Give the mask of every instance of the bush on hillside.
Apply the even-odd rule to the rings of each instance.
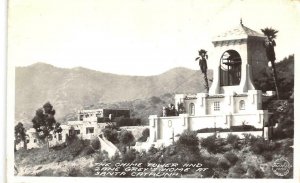
[[[201,141],[201,146],[206,148],[209,151],[207,152],[216,153],[217,151],[218,145],[216,143],[216,137],[213,135],[206,138],[203,138]]]
[[[107,127],[109,128],[104,128],[102,131],[104,135],[105,139],[106,138],[114,144],[120,143],[119,142],[118,137],[118,133],[116,129],[111,127]]]
[[[230,168],[228,173],[227,178],[242,178],[243,176],[246,172],[246,171],[241,164],[236,164],[236,165]]]
[[[228,134],[226,141],[227,139],[227,143],[231,144],[233,148],[238,148],[239,138],[237,135],[234,135],[230,133],[231,134]]]
[[[78,177],[82,176],[82,174],[81,170],[77,167],[72,167],[68,169],[68,176],[74,177]]]
[[[139,154],[135,149],[131,149],[128,151],[124,154],[123,153],[122,162],[125,163],[129,163],[133,162],[136,158],[136,156]]]
[[[70,144],[69,145],[67,148],[72,156],[74,157],[80,154],[81,151],[85,148],[87,144],[85,144],[85,141],[78,139],[77,139]]]
[[[122,145],[124,145],[124,147],[128,146],[130,149],[131,144],[132,146],[135,141],[135,139],[131,131],[123,130],[122,130],[119,135],[118,138]]]
[[[225,158],[220,158],[217,164],[219,167],[225,170],[228,170],[229,169],[231,165],[229,161]]]
[[[100,149],[101,145],[99,140],[97,136],[96,138],[93,138],[90,143],[91,147],[95,150],[96,150]]]
[[[161,99],[158,97],[154,96],[150,98],[151,103],[153,104],[157,104],[161,102]]]
[[[146,142],[148,137],[149,137],[150,133],[150,132],[149,128],[147,128],[143,130],[142,135],[138,140],[138,142]]]
[[[257,140],[251,144],[251,150],[256,154],[260,154],[260,155],[266,151],[272,152],[273,151],[279,148],[280,146],[280,144],[279,143],[275,143],[273,142],[267,141],[261,138],[257,138]]]
[[[232,166],[236,164],[236,163],[239,159],[237,155],[232,152],[227,152],[222,156],[225,158],[229,161]]]
[[[199,144],[199,138],[197,137],[197,133],[192,131],[187,131],[187,130],[183,132],[180,136],[178,142],[179,145],[190,147],[197,147]]]

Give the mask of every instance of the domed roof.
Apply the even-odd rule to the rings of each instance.
[[[264,35],[253,30],[243,25],[242,22],[241,22],[239,26],[231,30],[225,32],[221,34],[214,37],[212,42],[227,41],[231,40],[248,39],[250,37],[254,37],[265,38],[265,36]]]

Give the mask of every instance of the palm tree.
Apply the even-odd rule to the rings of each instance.
[[[261,29],[261,30],[267,38],[266,37],[265,44],[266,54],[268,59],[271,63],[273,74],[273,78],[276,92],[277,96],[277,99],[281,98],[280,97],[278,89],[278,82],[276,69],[275,62],[276,58],[274,48],[276,45],[276,43],[274,39],[278,36],[276,35],[278,32],[278,31],[272,28],[264,28],[266,29]]]
[[[207,51],[203,49],[202,49],[198,51],[199,55],[200,56],[196,58],[195,61],[199,60],[199,65],[201,70],[204,75],[205,85],[204,85],[207,92],[207,93],[209,92],[209,88],[207,74],[207,60],[208,58]]]

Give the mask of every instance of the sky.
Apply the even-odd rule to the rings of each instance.
[[[186,67],[192,69],[199,69],[198,63],[194,61],[197,56],[197,50],[202,49],[208,50],[208,55],[213,51],[212,38],[216,35],[238,26],[242,17],[244,25],[260,33],[260,28],[272,27],[278,30],[277,45],[275,49],[278,60],[295,53],[297,41],[296,36],[300,31],[299,22],[300,3],[296,1],[280,0],[212,0],[208,1],[196,0],[132,0],[128,1],[120,0],[10,0],[8,4],[8,51],[7,56],[9,65],[18,66],[27,66],[39,62],[48,63],[55,66],[64,68],[83,67],[104,72],[129,75],[154,75],[162,73],[175,67]],[[208,60],[209,68],[213,68],[214,61]]]

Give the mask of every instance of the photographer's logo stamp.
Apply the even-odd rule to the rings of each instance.
[[[275,175],[280,176],[284,176],[288,174],[291,167],[292,167],[287,159],[283,158],[279,158],[281,159],[277,159],[272,166],[272,170]]]

